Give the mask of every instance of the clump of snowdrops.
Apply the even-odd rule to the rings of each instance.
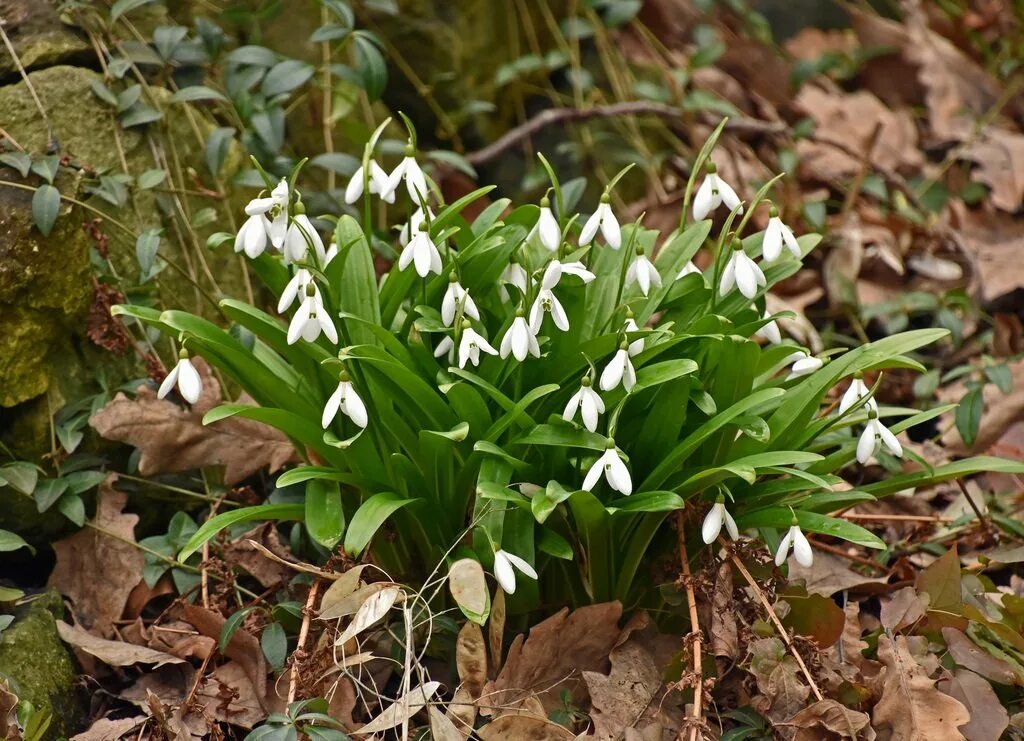
[[[537,205],[494,199],[471,223],[461,214],[468,205],[492,192],[484,187],[448,205],[419,162],[414,133],[402,158],[390,173],[375,156],[382,125],[369,141],[344,198],[363,215],[311,220],[301,199],[300,165],[285,179],[266,178],[266,191],[251,202],[233,244],[279,301],[274,312],[231,298],[220,304],[231,331],[187,313],[122,306],[116,310],[161,328],[184,348],[160,395],[176,390],[187,403],[198,397],[200,382],[189,355],[200,355],[247,391],[259,406],[223,405],[206,415],[207,425],[234,414],[270,424],[291,437],[304,463],[280,476],[273,500],[211,519],[180,554],[183,559],[224,528],[255,519],[299,520],[323,556],[340,545],[350,556],[371,558],[394,576],[423,579],[435,564],[470,558],[492,573],[514,612],[528,611],[548,595],[557,604],[615,599],[647,604],[659,585],[646,565],[675,542],[665,519],[679,509],[693,510],[694,543],[718,550],[726,537],[759,539],[781,565],[790,557],[807,567],[815,556],[810,533],[884,550],[885,544],[869,531],[832,514],[859,502],[987,467],[985,458],[888,476],[863,476],[862,467],[898,471],[899,433],[942,412],[880,406],[866,380],[888,367],[923,369],[910,353],[944,336],[944,330],[914,330],[855,348],[814,354],[782,335],[786,317],[766,314],[764,293],[796,271],[820,237],[795,235],[768,198],[773,180],[744,201],[748,184],[724,182],[712,159],[720,126],[696,157],[678,228],[668,235],[620,221],[611,198],[621,173],[606,184],[590,215],[579,215],[545,159],[551,187]],[[379,199],[395,214],[398,258],[379,281],[373,263],[371,209]],[[748,234],[752,214],[768,210],[767,230]],[[471,618],[483,621],[485,613],[462,606]],[[329,236],[316,227],[331,221]]]

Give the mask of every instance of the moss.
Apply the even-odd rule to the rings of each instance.
[[[29,70],[87,58],[92,52],[87,40],[62,22],[55,3],[32,0],[14,0],[3,5],[5,27],[19,60],[24,67]],[[0,56],[0,77],[12,76],[18,72],[13,57],[6,53]]]
[[[12,625],[0,637],[0,676],[10,678],[12,689],[20,699],[29,701],[35,706],[52,713],[52,720],[46,738],[69,737],[78,730],[85,716],[75,686],[76,669],[70,653],[57,633],[55,617],[63,612],[59,595],[51,591],[30,603],[16,618]]]

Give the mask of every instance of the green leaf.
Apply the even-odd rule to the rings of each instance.
[[[227,101],[227,98],[220,92],[204,85],[195,85],[180,89],[171,96],[170,101],[175,102],[216,101]]]
[[[127,128],[149,124],[159,120],[163,118],[163,114],[158,110],[145,104],[139,103],[120,115],[118,119],[122,127]]]
[[[209,172],[215,177],[219,177],[220,173],[228,154],[236,130],[231,127],[219,127],[212,130],[207,138],[204,153],[204,161]]]
[[[330,550],[341,540],[345,526],[345,517],[342,505],[340,488],[337,482],[324,479],[312,479],[306,484],[305,503],[305,525],[311,537],[319,544]]]
[[[1024,463],[988,456],[979,456],[946,464],[941,466],[893,476],[878,482],[859,486],[859,490],[879,498],[902,490],[932,485],[946,481],[983,472],[994,473],[1024,474]]]
[[[57,478],[55,479],[45,479],[39,482],[33,494],[37,508],[40,513],[45,512],[64,494],[68,487],[68,482],[63,479]]]
[[[241,508],[222,513],[205,522],[188,541],[177,557],[180,562],[184,562],[221,531],[236,524],[260,520],[289,520],[302,521],[305,514],[305,506],[297,504],[265,504]]]
[[[356,61],[356,72],[369,99],[372,102],[380,98],[387,84],[388,75],[386,62],[379,48],[364,32],[357,31],[353,35],[355,39]]]
[[[77,526],[82,527],[85,523],[86,517],[85,506],[81,496],[69,493],[59,499],[57,503],[57,509],[66,517]]]
[[[218,648],[221,653],[225,652],[234,634],[241,625],[247,615],[257,608],[256,606],[249,606],[232,614],[223,624],[220,633],[218,643]]]
[[[45,236],[49,235],[56,221],[59,211],[61,196],[57,188],[49,184],[43,184],[35,192],[32,199],[32,213],[33,221],[38,230]]]
[[[353,517],[345,534],[344,549],[353,558],[358,556],[366,547],[377,531],[388,517],[397,510],[417,500],[404,498],[393,492],[382,492],[372,496],[361,505]]]
[[[984,408],[984,401],[981,388],[973,388],[966,393],[960,401],[955,414],[955,423],[965,445],[969,447],[973,445],[978,433]]]
[[[155,0],[117,0],[112,6],[110,12],[110,19],[112,23],[125,14],[131,11],[153,2]]]
[[[274,672],[278,673],[283,669],[287,655],[287,639],[284,629],[280,623],[272,622],[265,627],[261,635],[260,642],[263,653]]]
[[[93,80],[90,84],[92,91],[99,99],[111,107],[116,108],[118,104],[118,99],[112,90],[99,80]]]
[[[0,486],[6,484],[23,494],[32,495],[36,487],[40,471],[30,463],[18,461],[0,467]]]
[[[279,95],[290,93],[310,79],[315,71],[313,66],[300,60],[290,59],[275,64],[267,73],[262,82],[261,91],[268,99]]]
[[[34,549],[23,539],[17,534],[7,530],[0,529],[0,552],[8,552],[23,548],[28,548],[34,553]]]
[[[635,494],[615,500],[606,505],[606,510],[611,514],[618,512],[669,512],[677,510],[684,506],[684,499],[674,492],[666,491],[648,491]]]
[[[339,248],[339,253],[327,268],[326,275],[333,291],[338,298],[338,307],[340,311],[361,319],[370,325],[381,325],[381,317],[376,275],[372,251],[358,222],[348,214],[339,218],[335,230],[335,242]],[[371,328],[360,323],[345,321],[352,344],[379,344],[377,337]]]
[[[161,169],[150,169],[139,175],[136,181],[137,187],[142,190],[146,190],[151,189],[161,184],[166,178],[167,174],[165,170]]]
[[[796,511],[795,515],[801,528],[805,531],[836,537],[869,548],[883,550],[887,547],[884,541],[865,529],[848,521],[811,512]],[[772,507],[748,513],[744,513],[736,517],[737,526],[741,530],[758,527],[770,527],[780,529],[788,529],[795,513],[787,507]]]

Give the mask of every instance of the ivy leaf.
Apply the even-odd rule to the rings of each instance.
[[[136,182],[139,189],[146,190],[153,188],[161,184],[166,179],[167,171],[160,169],[152,169],[144,172],[138,177]]]
[[[956,426],[966,446],[972,446],[977,436],[984,407],[984,401],[981,388],[974,388],[967,392],[961,400],[957,408],[955,418]]]
[[[99,80],[93,80],[90,84],[93,93],[103,102],[112,107],[116,108],[118,104],[118,99],[115,93],[108,87]]]
[[[261,90],[264,96],[271,98],[284,94],[290,93],[310,79],[314,72],[313,66],[299,60],[286,60],[277,64],[269,70],[262,83]]]
[[[372,37],[363,32],[356,32],[354,36],[356,43],[356,70],[368,98],[372,101],[379,99],[387,84],[387,67],[383,55]]]
[[[1,162],[17,170],[23,178],[28,176],[32,163],[30,155],[24,152],[13,152],[11,153],[0,154],[0,162]]]
[[[218,127],[209,134],[206,142],[204,156],[205,163],[211,174],[215,177],[219,176],[221,170],[227,157],[236,130],[231,127]]]
[[[60,203],[60,194],[56,187],[49,184],[44,184],[37,189],[32,200],[32,214],[34,223],[43,236],[48,236],[54,225],[58,215]]]
[[[171,97],[171,101],[176,102],[213,101],[226,101],[227,99],[223,94],[209,87],[202,85],[196,85],[183,88],[174,93]]]
[[[119,118],[122,127],[127,128],[144,125],[154,122],[163,118],[163,114],[156,109],[145,104],[137,104],[130,109],[124,112]]]
[[[280,623],[274,622],[267,625],[262,632],[260,643],[265,657],[275,672],[279,672],[283,669],[287,653],[287,639],[283,628]]]
[[[112,23],[125,14],[142,6],[152,3],[155,0],[117,0],[111,8],[110,15],[110,19]]]

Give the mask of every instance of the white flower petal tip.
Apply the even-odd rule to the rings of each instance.
[[[741,202],[735,191],[731,186],[718,176],[716,167],[713,163],[707,162],[707,173],[695,196],[693,204],[693,218],[697,221],[702,220],[719,207],[724,204],[729,211],[737,210],[740,214],[744,213]]]
[[[376,161],[371,159],[369,163],[369,178],[366,177],[364,167],[360,165],[349,180],[344,193],[344,199],[347,204],[353,204],[364,194],[366,180],[369,184],[369,193],[380,195],[383,200],[394,203],[394,190],[389,188],[389,177]]]
[[[599,384],[602,391],[610,391],[622,383],[624,389],[629,392],[633,389],[636,383],[636,374],[630,358],[628,342],[622,342],[619,349],[602,371]]]
[[[701,275],[701,270],[691,261],[687,262],[677,275],[675,280],[680,280],[688,275],[693,274]]]
[[[811,374],[822,368],[825,362],[824,359],[809,355],[803,351],[799,351],[789,357],[786,361],[793,360],[791,367],[791,372],[787,375],[786,380],[790,380]]]
[[[367,411],[364,403],[348,379],[347,373],[342,373],[337,388],[328,400],[325,406],[322,417],[322,428],[327,429],[340,411],[360,428],[365,428],[368,423]]]
[[[445,326],[452,326],[457,314],[461,310],[463,315],[479,320],[479,312],[475,303],[469,294],[459,283],[454,273],[450,277],[448,287],[442,301],[441,312],[442,321]]]
[[[410,264],[414,265],[416,272],[422,279],[432,273],[440,275],[442,267],[440,254],[427,232],[425,223],[421,223],[418,231],[403,249],[399,259],[399,269],[404,271]]]
[[[856,452],[856,460],[863,465],[867,465],[883,446],[895,457],[902,457],[903,452],[902,445],[893,433],[881,423],[877,415],[877,410],[869,409],[868,415],[869,419],[858,441]]]
[[[614,445],[614,440],[609,438],[605,452],[597,459],[588,472],[582,486],[583,490],[592,491],[603,476],[611,488],[625,496],[629,496],[632,492],[632,480],[628,469],[620,457]]]
[[[838,409],[838,414],[841,416],[851,409],[862,399],[867,398],[864,406],[870,414],[873,410],[877,415],[878,407],[877,402],[872,398],[870,390],[864,381],[862,375],[858,372],[851,381],[849,386],[841,399]]]
[[[182,350],[178,362],[163,381],[158,390],[158,398],[162,399],[166,397],[175,386],[183,399],[191,405],[195,404],[202,395],[202,382],[201,377],[189,358],[186,352]]]
[[[561,244],[561,231],[557,221],[551,209],[547,198],[544,198],[541,202],[539,217],[532,234],[537,236],[541,245],[547,250],[551,252],[557,252]]]
[[[588,377],[583,379],[579,389],[569,400],[563,412],[563,418],[569,422],[573,421],[579,410],[584,427],[591,432],[596,432],[599,419],[599,415],[605,413],[605,407],[604,403],[596,391],[592,388],[590,378]]]
[[[300,338],[308,342],[313,342],[317,340],[321,333],[333,344],[337,344],[338,340],[337,330],[325,309],[311,289],[311,285],[307,285],[306,296],[290,322],[287,334],[287,341],[289,345],[296,343]]]
[[[539,334],[545,313],[550,314],[555,325],[560,331],[569,331],[569,320],[561,303],[551,290],[542,286],[529,312],[529,322],[530,328],[534,335]]]
[[[599,232],[607,245],[616,250],[621,247],[621,227],[611,208],[608,196],[604,195],[598,207],[583,226],[579,240],[580,247],[590,244]]]
[[[269,237],[270,222],[261,212],[249,216],[237,233],[234,243],[234,249],[236,253],[243,252],[253,260],[265,251]]]
[[[794,557],[799,565],[805,568],[810,568],[813,563],[813,552],[809,542],[806,538],[797,524],[792,524],[780,543],[774,559],[776,566],[780,566],[787,560],[791,546]]]
[[[464,369],[468,361],[475,366],[479,366],[481,352],[497,356],[499,351],[492,347],[485,338],[474,330],[468,321],[463,321],[462,332],[458,350],[458,361],[459,367]]]
[[[777,322],[774,320],[770,320],[761,327],[755,332],[756,336],[760,337],[769,343],[775,345],[781,344],[782,340],[781,332]],[[766,310],[761,319],[770,319],[770,313]]]
[[[536,581],[538,577],[536,570],[523,558],[500,549],[494,553],[494,574],[499,585],[506,594],[513,595],[516,589],[516,578],[515,571],[517,570],[525,576]]]
[[[759,289],[766,286],[766,279],[761,269],[744,251],[740,242],[736,240],[733,246],[732,254],[729,259],[724,270],[720,281],[719,292],[722,297],[728,295],[734,285],[746,299],[753,300],[756,296]]]
[[[643,296],[647,297],[652,286],[658,288],[662,287],[662,280],[656,268],[641,250],[638,250],[636,257],[627,270],[625,284],[626,288],[636,282]]]
[[[646,339],[642,337],[629,343],[628,350],[629,357],[633,357],[644,351]],[[627,318],[623,328],[623,332],[638,332],[639,328],[631,311],[628,311]]]
[[[529,354],[535,357],[540,357],[540,348],[536,338],[524,316],[520,311],[517,315],[503,337],[500,344],[500,357],[504,359],[511,355],[520,362],[524,361]]]
[[[739,539],[739,533],[734,519],[726,509],[723,501],[717,501],[709,510],[702,525],[702,538],[705,544],[711,544],[717,539],[724,524],[731,539],[735,541]]]

